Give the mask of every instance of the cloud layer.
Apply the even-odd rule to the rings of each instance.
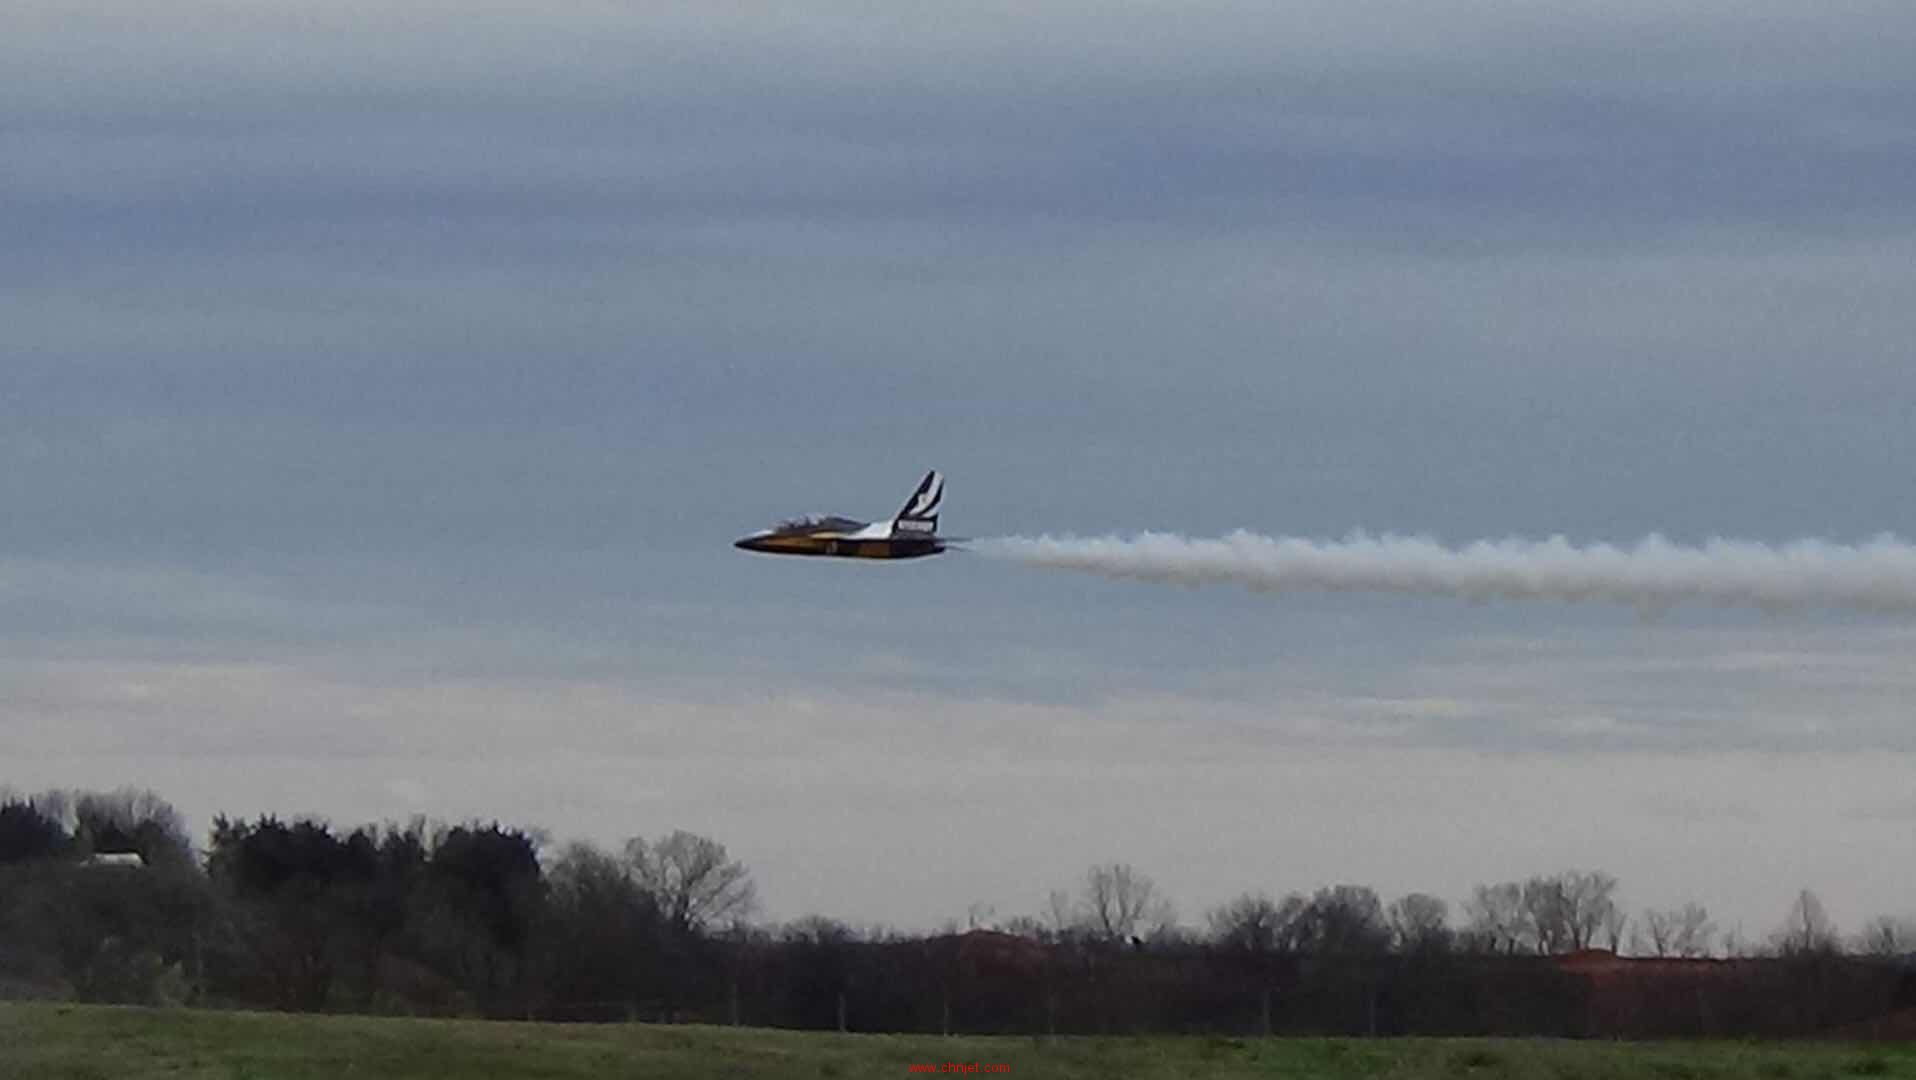
[[[1652,563],[1686,574],[1708,536],[1752,538],[1723,559],[1769,574],[1792,536],[1914,535],[1916,164],[1916,10],[1906,3],[1296,4],[669,5],[93,3],[24,0],[0,37],[0,319],[8,328],[0,401],[2,783],[155,785],[190,810],[501,816],[607,839],[683,826],[716,833],[763,873],[769,904],[924,924],[980,898],[1023,911],[1094,858],[1132,858],[1189,901],[1352,879],[1456,894],[1474,880],[1601,863],[1650,901],[1747,896],[1756,921],[1807,882],[1860,918],[1910,889],[1880,852],[1907,806],[1909,642],[1902,621],[1806,607],[1783,619],[1681,606],[1652,626],[1627,611],[1370,596],[1133,589],[955,556],[909,567],[796,566],[733,553],[728,540],[791,512],[886,513],[928,466],[952,477],[947,527],[958,533],[1433,534],[1450,542],[1363,556],[1358,584],[1406,569],[1461,593],[1522,591],[1514,565],[1619,566],[1628,591]],[[1456,538],[1560,534],[1613,544],[1615,555],[1522,546],[1467,558]],[[1821,558],[1844,602],[1875,596],[1835,548]],[[1747,580],[1677,596],[1775,597]]]

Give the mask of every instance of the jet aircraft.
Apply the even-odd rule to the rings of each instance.
[[[910,559],[938,554],[946,550],[951,539],[937,536],[938,511],[943,489],[943,477],[935,470],[928,472],[897,516],[887,521],[869,523],[836,516],[805,517],[735,540],[735,548],[765,553],[877,559]]]

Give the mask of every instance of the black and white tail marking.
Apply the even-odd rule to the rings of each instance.
[[[938,524],[938,508],[943,494],[943,477],[935,470],[928,472],[893,522],[894,534],[935,534]]]

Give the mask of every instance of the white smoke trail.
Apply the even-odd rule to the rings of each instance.
[[[1299,590],[1398,592],[1456,597],[1476,601],[1496,598],[1615,602],[1653,613],[1683,602],[1754,606],[1773,611],[1810,607],[1916,612],[1916,547],[1886,534],[1859,546],[1804,539],[1781,546],[1716,538],[1700,546],[1679,545],[1653,535],[1628,548],[1605,544],[1575,545],[1564,539],[1480,541],[1453,549],[1430,539],[1356,534],[1338,543],[1237,532],[1215,540],[1156,533],[1100,538],[1007,537],[976,542],[974,551],[1039,567],[1076,570],[1112,577],[1193,585],[1228,583],[1268,592]]]

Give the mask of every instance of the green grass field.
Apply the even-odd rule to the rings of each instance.
[[[1281,1077],[1286,1078],[1649,1078],[1655,1080],[1743,1077],[1789,1080],[1916,1076],[1916,1045],[1694,1043],[1642,1044],[1529,1040],[1395,1040],[1070,1037],[1055,1039],[852,1035],[688,1026],[527,1024],[13,1003],[0,1003],[0,1077],[210,1080],[378,1077],[413,1078],[670,1078],[908,1077],[914,1064],[1003,1064],[1011,1076],[1057,1078]]]

